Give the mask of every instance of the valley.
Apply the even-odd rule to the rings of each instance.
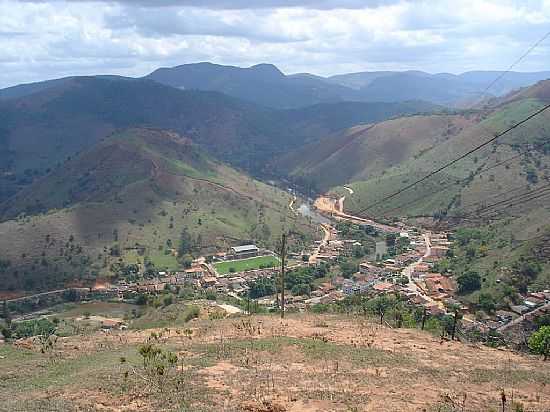
[[[160,68],[143,77],[75,76],[0,89],[0,391],[13,393],[0,410],[81,410],[297,411],[545,411],[550,407],[549,376],[545,361],[550,355],[550,84],[548,72],[468,72],[460,74],[380,71],[327,76],[285,74],[271,63],[244,67],[200,63]],[[503,82],[488,94],[483,80],[494,75]]]

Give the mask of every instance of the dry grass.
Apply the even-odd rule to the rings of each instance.
[[[286,411],[438,411],[478,411],[499,410],[501,391],[505,391],[508,401],[507,411],[512,411],[512,401],[531,411],[547,411],[550,407],[550,369],[540,359],[505,351],[453,342],[441,342],[431,335],[414,330],[394,330],[381,327],[358,318],[305,315],[294,315],[283,321],[273,316],[237,317],[214,321],[205,319],[193,321],[184,327],[153,330],[159,337],[153,340],[158,347],[178,353],[178,369],[161,394],[140,378],[140,360],[137,347],[151,337],[152,330],[99,333],[85,339],[77,336],[61,339],[54,355],[44,356],[33,350],[0,345],[0,392],[10,393],[10,401],[0,406],[3,410],[37,410],[99,410]]]

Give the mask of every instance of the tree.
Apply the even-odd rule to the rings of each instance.
[[[165,296],[164,295],[162,303],[164,307],[166,307],[172,304],[173,304],[174,298],[172,294],[169,294]]]
[[[250,298],[255,299],[266,296],[274,294],[276,290],[274,280],[269,278],[261,278],[253,282],[250,286]]]
[[[395,305],[395,299],[392,299],[385,295],[381,295],[371,300],[367,303],[369,309],[374,313],[380,315],[380,324],[383,324],[384,316],[386,312],[390,308]]]
[[[9,329],[11,326],[11,316],[6,299],[3,302],[3,317],[6,323],[7,328]]]
[[[492,295],[488,293],[480,293],[478,299],[478,303],[481,309],[490,314],[494,312],[496,308],[496,304],[494,299]]]
[[[545,361],[550,355],[550,326],[543,326],[529,338],[529,347],[531,351],[537,354],[543,355]]]
[[[294,286],[293,286],[291,290],[292,294],[296,296],[310,295],[311,291],[311,289],[310,285],[306,284],[298,284]]]
[[[191,235],[186,228],[183,228],[180,237],[180,243],[178,251],[179,256],[183,256],[191,253],[191,252],[193,248],[193,240]]]
[[[344,261],[346,262],[340,263],[340,267],[342,271],[342,273],[345,278],[349,278],[355,273],[359,271],[359,265],[349,261]]]
[[[144,294],[140,294],[136,297],[135,302],[135,304],[138,305],[142,306],[147,304],[147,296]]]
[[[460,293],[467,293],[472,292],[481,288],[481,278],[478,272],[472,271],[468,271],[459,276],[457,280],[459,288],[458,288]]]

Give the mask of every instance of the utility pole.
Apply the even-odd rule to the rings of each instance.
[[[425,306],[423,312],[422,321],[421,330],[424,330],[425,326],[425,323],[427,315],[427,310]]]
[[[452,330],[451,340],[453,340],[454,342],[455,336],[456,328],[458,317],[458,310],[455,310],[453,323]]]
[[[11,316],[6,299],[3,302],[3,316],[5,320],[7,327],[10,328],[11,326]]]
[[[285,309],[285,276],[286,254],[286,250],[287,234],[283,232],[282,236],[281,251],[281,273],[280,277],[281,297],[281,319],[285,318],[284,317]]]

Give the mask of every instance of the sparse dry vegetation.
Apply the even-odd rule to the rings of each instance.
[[[359,316],[295,314],[281,320],[274,316],[239,316],[212,320],[204,313],[199,318],[180,325],[153,329],[104,332],[59,338],[53,348],[54,358],[41,353],[39,343],[30,340],[0,346],[0,392],[12,394],[0,407],[4,410],[35,410],[42,408],[61,410],[109,410],[113,411],[156,410],[221,411],[378,411],[382,410],[417,411],[477,411],[502,410],[502,393],[506,396],[505,411],[544,411],[550,408],[550,371],[541,358],[457,342],[445,341],[419,330],[386,328]]]

